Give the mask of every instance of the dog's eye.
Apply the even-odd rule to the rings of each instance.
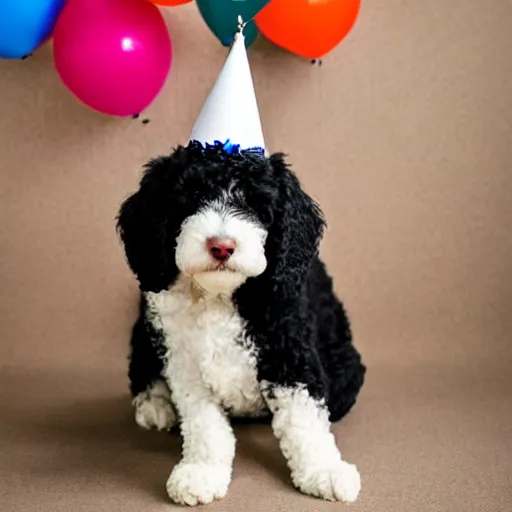
[[[262,208],[258,216],[265,227],[266,227],[270,226],[273,222],[273,213],[271,207],[266,207],[268,208]]]
[[[272,224],[273,220],[273,216],[271,208],[265,207],[260,205],[258,208],[252,208],[246,209],[245,213],[248,217],[252,218],[260,223],[263,227],[268,228]]]

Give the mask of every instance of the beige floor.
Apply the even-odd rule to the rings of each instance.
[[[260,42],[250,52],[267,140],[272,150],[286,150],[309,191],[323,206],[331,227],[321,248],[353,319],[357,342],[369,367],[368,380],[354,413],[334,429],[346,458],[358,464],[364,479],[361,500],[349,510],[379,512],[509,512],[512,508],[512,239],[510,235],[512,175],[512,39],[510,35],[511,3],[501,0],[430,0],[426,2],[365,2],[357,26],[348,39],[318,69]],[[126,266],[112,225],[120,201],[135,187],[141,165],[150,157],[186,140],[194,118],[225,57],[191,5],[167,13],[175,45],[175,63],[167,86],[146,114],[152,123],[108,119],[82,107],[62,87],[52,66],[49,47],[24,62],[0,62],[0,510],[7,512],[148,512],[174,509],[165,496],[165,481],[179,454],[179,437],[138,431],[132,420],[125,373],[128,334],[136,310],[136,286]],[[284,462],[268,427],[263,425],[237,426],[239,443],[234,480],[227,500],[207,508],[220,511],[332,511],[347,508],[302,496],[291,487]]]

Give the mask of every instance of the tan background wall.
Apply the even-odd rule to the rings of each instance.
[[[364,2],[358,24],[342,45],[318,68],[261,42],[249,54],[270,149],[286,151],[308,190],[321,202],[331,226],[322,249],[353,317],[359,342],[369,361],[426,359],[441,348],[447,357],[485,357],[492,340],[493,350],[507,351],[512,325],[511,156],[512,70],[509,2],[466,0]],[[126,267],[115,233],[113,220],[120,201],[136,187],[140,167],[150,157],[186,140],[194,119],[225,58],[225,51],[214,39],[192,6],[169,10],[166,15],[174,41],[174,65],[165,89],[147,112],[151,124],[107,118],[78,104],[58,80],[48,47],[26,62],[0,61],[0,244],[1,262],[0,314],[2,329],[0,360],[5,364],[40,364],[42,360],[68,367],[77,356],[92,365],[119,364],[134,311],[136,287]],[[409,341],[394,351],[397,337]]]
[[[512,498],[512,387],[511,383],[512,287],[512,93],[512,2],[504,0],[365,0],[356,28],[320,69],[261,42],[249,51],[269,148],[286,151],[309,192],[321,203],[331,226],[321,248],[352,317],[357,343],[370,370],[356,412],[334,430],[345,457],[357,463],[363,475],[363,493],[353,512],[509,512]],[[0,501],[9,512],[72,511],[118,512],[170,510],[164,489],[165,480],[179,456],[180,440],[141,432],[135,427],[127,393],[126,360],[129,332],[136,313],[137,290],[113,228],[119,203],[136,188],[141,166],[150,158],[185,140],[227,53],[209,32],[192,5],[169,11],[166,15],[174,40],[175,57],[171,78],[147,113],[152,123],[106,118],[78,104],[61,84],[53,68],[48,46],[26,62],[0,62]],[[207,510],[257,512],[261,510],[311,512],[342,510],[339,505],[306,498],[292,490],[287,469],[268,427],[237,430],[239,441],[234,481],[227,499]]]

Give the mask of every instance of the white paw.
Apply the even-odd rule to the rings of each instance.
[[[330,501],[341,501],[347,503],[351,503],[355,502],[359,494],[361,487],[361,480],[360,475],[355,465],[342,461],[333,468],[317,470],[313,472],[306,471],[306,472],[295,473],[292,477],[294,485],[304,493]]]
[[[141,393],[134,398],[133,402],[135,409],[135,416],[136,422],[141,428],[150,429],[155,427],[159,430],[168,430],[174,426],[177,422],[177,417],[174,409],[170,401],[170,393],[163,390],[162,386],[158,385],[148,391]]]
[[[169,496],[175,503],[192,506],[200,504],[207,504],[224,497],[227,493],[231,477],[231,467],[228,465],[200,463],[188,463],[181,461],[173,470],[167,482],[167,491]]]

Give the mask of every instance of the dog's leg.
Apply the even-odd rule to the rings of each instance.
[[[223,411],[213,399],[209,391],[203,386],[200,378],[191,367],[177,364],[172,370],[172,387],[173,399],[179,413],[181,431],[183,439],[182,459],[174,468],[167,482],[167,490],[171,499],[177,503],[188,505],[207,504],[226,495],[231,480],[232,468],[235,450],[235,438],[230,424]]]
[[[157,341],[161,334],[150,322],[145,322],[146,310],[146,303],[142,297],[140,315],[132,331],[129,369],[130,389],[133,399],[132,403],[135,409],[135,418],[138,425],[147,429],[155,427],[159,430],[168,430],[178,421],[172,404],[169,388],[162,378],[163,362],[157,351]]]
[[[171,396],[170,391],[165,381],[158,379],[144,391],[136,395],[133,400],[133,404],[135,409],[135,416],[136,422],[141,428],[150,429],[154,427],[158,430],[169,430],[177,423],[177,417],[171,402]]]
[[[262,382],[262,392],[273,415],[272,426],[274,433],[279,440],[281,449],[288,462],[294,485],[304,493],[332,501],[354,502],[357,498],[361,485],[360,476],[355,466],[343,461],[330,428],[329,415],[326,405],[311,397],[305,387],[289,388]]]

